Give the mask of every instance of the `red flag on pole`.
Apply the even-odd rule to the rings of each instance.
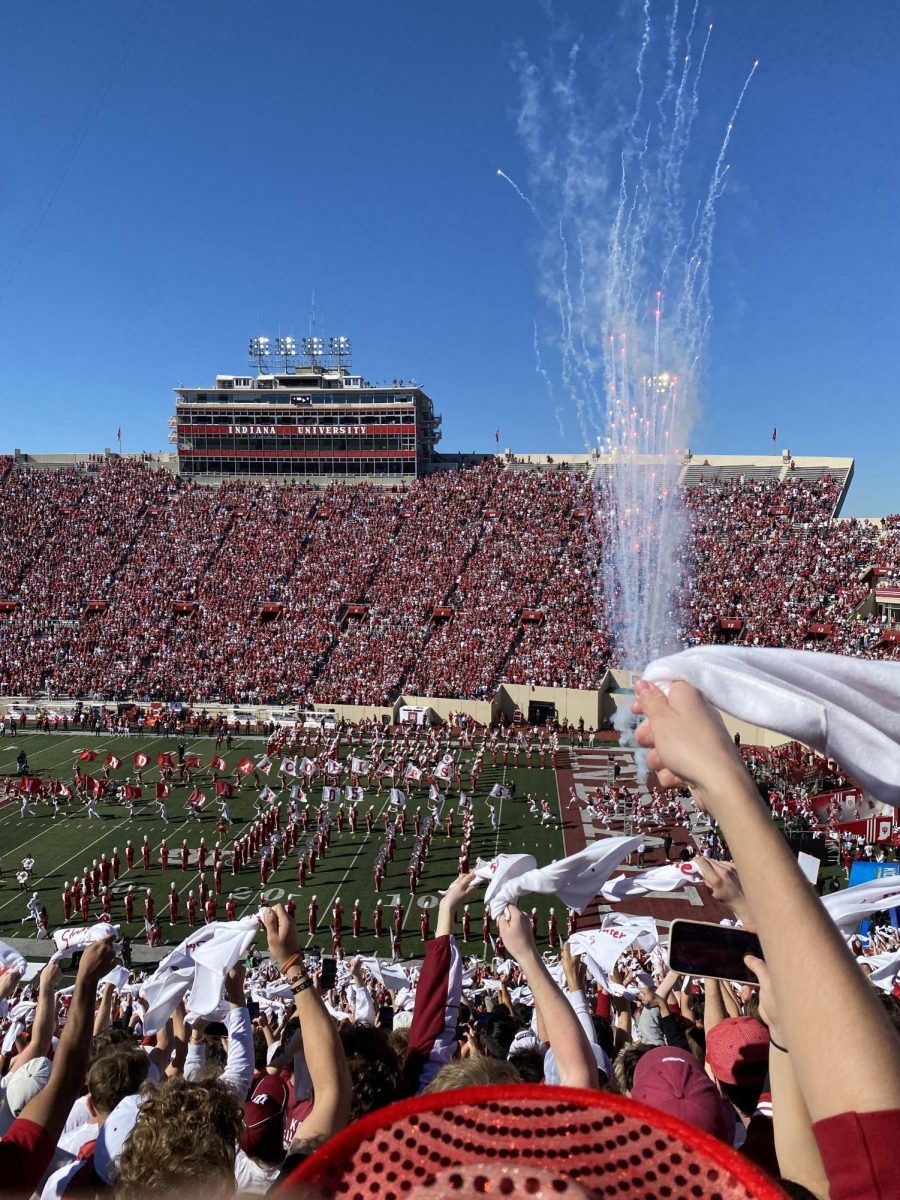
[[[244,776],[248,775],[254,768],[253,762],[248,758],[244,757],[237,763],[237,770]]]
[[[143,768],[147,766],[149,762],[148,756],[143,752],[135,752],[134,759],[134,764],[136,768]]]
[[[776,443],[777,439],[777,427],[774,427],[772,433],[772,437],[773,445]]]
[[[210,765],[211,769],[220,771],[226,769],[226,760],[220,756],[214,756],[211,760]]]
[[[216,791],[218,796],[224,798],[231,798],[233,795],[233,791],[232,784],[226,780],[216,780]]]
[[[157,782],[156,787],[156,799],[165,799],[169,797],[170,791],[168,785],[163,782]]]
[[[78,761],[83,762],[92,762],[96,759],[97,755],[95,751],[89,749],[85,749],[80,752]]]

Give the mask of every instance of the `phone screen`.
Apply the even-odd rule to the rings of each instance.
[[[333,956],[323,956],[321,970],[322,970],[320,983],[323,991],[328,991],[333,988],[336,980],[337,969],[336,960]]]
[[[740,929],[709,923],[675,920],[670,928],[669,963],[671,969],[685,975],[702,976],[758,985],[758,979],[743,961],[744,955],[750,954],[763,959],[762,949],[756,934]]]

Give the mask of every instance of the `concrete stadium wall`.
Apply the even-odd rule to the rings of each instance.
[[[501,712],[510,719],[517,707],[527,720],[530,701],[555,704],[558,721],[565,721],[571,726],[583,720],[586,728],[599,726],[601,710],[601,692],[593,690],[585,691],[574,689],[554,688],[504,683],[498,690]]]

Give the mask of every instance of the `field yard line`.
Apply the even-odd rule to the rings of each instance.
[[[362,840],[358,849],[350,865],[345,872],[340,883],[333,894],[331,899],[325,909],[330,912],[348,877],[353,870],[359,857],[363,850],[372,840],[369,836]],[[380,820],[390,801],[386,800],[375,818],[375,824]],[[311,935],[307,934],[306,948],[308,948],[316,934]],[[246,911],[246,907],[241,914]]]
[[[553,770],[554,784],[557,794],[557,803],[559,814],[559,832],[562,845],[560,858],[566,857],[566,851],[563,812],[559,784],[559,779],[558,772]]]
[[[499,803],[498,810],[497,829],[495,841],[495,848],[494,857],[496,858],[499,852],[499,844],[502,822],[503,797],[501,795]],[[506,787],[507,767],[504,766],[501,786]]]

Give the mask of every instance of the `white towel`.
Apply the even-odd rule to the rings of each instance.
[[[16,950],[4,942],[0,942],[0,978],[10,971],[14,971],[20,975],[24,974],[28,965],[24,957]]]
[[[642,842],[642,837],[599,838],[582,851],[539,868],[533,856],[525,854],[501,854],[490,861],[476,860],[475,876],[488,882],[484,903],[495,920],[509,904],[515,904],[521,896],[529,894],[548,894],[557,896],[562,903],[580,913],[599,892],[618,864]]]
[[[109,936],[118,937],[119,927],[103,922],[99,922],[89,927],[63,928],[54,932],[53,937],[58,950],[50,957],[55,961],[62,958],[72,951]]]
[[[605,899],[615,901],[656,892],[671,892],[689,883],[703,883],[703,874],[693,861],[668,864],[650,869],[642,873],[629,876],[624,874],[611,879],[602,887],[602,894]]]
[[[847,937],[854,932],[859,922],[869,914],[900,906],[900,876],[888,876],[832,893],[822,898],[821,903],[843,934]]]
[[[900,663],[860,659],[808,651],[746,647],[714,646],[694,648],[650,662],[643,677],[666,690],[669,683],[682,679],[696,686],[711,703],[736,717],[780,732],[809,746],[835,760],[875,798],[900,807]]]

